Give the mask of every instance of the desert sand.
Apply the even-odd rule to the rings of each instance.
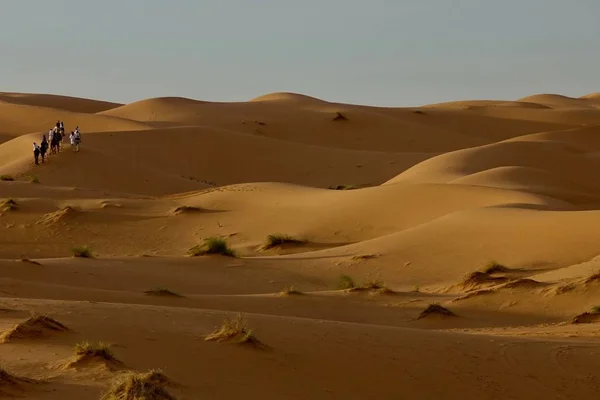
[[[157,369],[168,378],[143,378],[157,391],[152,399],[477,399],[596,399],[600,388],[600,186],[600,93],[573,98],[554,94],[538,94],[515,100],[461,101],[408,108],[388,108],[334,103],[301,94],[273,93],[244,102],[219,103],[180,98],[156,98],[125,104],[54,95],[0,92],[0,395],[36,399],[99,399],[116,380]],[[67,148],[35,167],[30,146],[59,119],[65,122],[67,131],[82,127],[82,149],[76,153]],[[208,238],[222,238],[234,254],[203,254]],[[212,335],[226,319],[238,319],[240,330]]]

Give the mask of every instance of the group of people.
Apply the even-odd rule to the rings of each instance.
[[[56,125],[48,131],[48,138],[44,133],[40,144],[33,143],[34,162],[38,166],[40,157],[43,164],[49,149],[51,154],[56,154],[60,152],[62,147],[63,139],[65,135],[64,122],[62,121],[57,121]],[[81,136],[79,126],[77,126],[73,132],[72,130],[69,136],[70,143],[73,151],[79,151],[79,146],[81,142]]]

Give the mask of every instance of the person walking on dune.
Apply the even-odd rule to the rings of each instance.
[[[40,153],[40,148],[37,143],[33,142],[33,147],[34,159],[35,165],[38,165],[39,163],[38,161]]]
[[[79,145],[81,141],[80,135],[78,131],[74,131],[76,132],[71,132],[71,133],[69,137],[72,149],[73,149],[73,151],[79,152]]]
[[[50,145],[50,154],[55,154],[55,147],[54,132],[49,132],[48,137],[48,141]]]
[[[45,135],[43,135],[42,141],[40,145],[40,153],[43,164],[45,161],[45,156],[49,147],[48,142]]]

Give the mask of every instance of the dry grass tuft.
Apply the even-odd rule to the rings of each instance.
[[[190,206],[181,206],[179,207],[178,207],[172,211],[172,214],[177,215],[181,214],[185,214],[200,213],[204,211],[202,208]]]
[[[19,208],[18,204],[15,200],[11,199],[5,199],[0,202],[0,210],[7,212],[11,211],[15,211]]]
[[[176,398],[169,394],[165,388],[171,384],[169,379],[159,370],[152,370],[146,373],[125,373],[118,376],[112,381],[109,387],[100,400],[176,400]]]
[[[341,191],[350,190],[354,190],[358,188],[354,185],[338,185],[336,186],[330,186],[329,189],[332,190],[343,190]]]
[[[73,257],[80,258],[93,258],[93,255],[91,251],[88,247],[84,246],[77,246],[72,249]]]
[[[162,297],[179,297],[177,298],[183,297],[183,296],[170,290],[167,288],[154,288],[149,290],[143,291],[146,295]]]
[[[333,121],[347,121],[348,119],[345,115],[340,112],[336,112],[336,116],[333,119]]]
[[[490,261],[482,270],[482,272],[486,274],[505,273],[510,272],[511,270],[505,266],[494,261]]]
[[[32,183],[39,184],[40,182],[37,176],[33,175],[30,175],[28,178],[29,183]]]
[[[337,289],[340,290],[349,290],[357,288],[357,286],[353,278],[347,275],[341,274],[338,279]]]
[[[250,344],[259,347],[265,347],[256,337],[253,332],[248,326],[248,322],[246,318],[239,313],[234,319],[226,318],[221,327],[205,337],[205,341],[217,341],[219,342],[228,341],[241,344]]]
[[[266,250],[271,249],[277,247],[282,247],[286,245],[293,245],[295,246],[307,243],[303,240],[297,239],[291,236],[283,234],[269,234],[266,242],[262,248]]]
[[[14,178],[10,175],[0,175],[0,181],[14,181]]]
[[[33,316],[17,324],[11,328],[3,332],[0,336],[0,342],[5,343],[17,339],[30,339],[42,337],[48,334],[69,331],[69,329],[64,325],[48,316],[43,315],[39,316]]]
[[[236,255],[234,251],[230,248],[225,239],[215,237],[205,238],[203,245],[194,247],[189,250],[188,253],[191,256],[216,255],[221,255],[231,257],[235,257]]]
[[[113,362],[118,362],[111,349],[109,345],[103,342],[91,342],[86,341],[75,344],[75,355],[79,358],[95,358]]]
[[[352,257],[352,260],[355,261],[360,261],[374,259],[379,257],[379,255],[377,254],[366,254],[362,255],[357,255]]]
[[[304,293],[295,289],[294,286],[289,286],[291,287],[284,288],[279,294],[282,296],[286,296],[303,295]]]
[[[586,284],[593,283],[599,281],[600,281],[600,271],[597,271],[585,279],[584,283]]]
[[[579,315],[578,315],[572,319],[571,323],[573,324],[590,323],[594,323],[600,321],[600,306],[596,306],[592,308],[590,312],[586,312]]]
[[[39,224],[47,225],[48,226],[60,223],[64,223],[71,220],[79,215],[80,215],[84,212],[81,210],[70,206],[66,206],[54,212],[45,214],[43,218],[38,221]]]
[[[453,312],[437,303],[433,303],[428,306],[416,319],[421,319],[426,318],[431,316],[448,317],[456,317],[457,315]]]

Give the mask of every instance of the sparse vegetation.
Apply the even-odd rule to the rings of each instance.
[[[0,202],[0,210],[7,212],[16,210],[19,208],[18,204],[15,200],[11,199],[6,199]]]
[[[109,345],[103,342],[91,342],[86,341],[75,344],[75,355],[81,358],[83,357],[90,358],[99,358],[103,359],[107,361],[117,361],[117,360]]]
[[[253,332],[248,326],[248,322],[246,318],[239,313],[234,319],[226,318],[221,327],[205,337],[205,341],[212,341],[214,340],[219,342],[226,341],[243,344],[244,343],[250,344],[262,347],[263,345],[256,337]]]
[[[367,290],[376,290],[385,289],[386,287],[383,281],[376,279],[374,280],[368,280],[360,287]]]
[[[0,181],[14,181],[14,178],[13,177],[9,175],[3,175],[5,174],[1,175],[0,176]]]
[[[372,259],[379,257],[379,255],[377,254],[366,254],[362,255],[357,255],[352,257],[352,260],[357,261],[367,260]]]
[[[424,111],[420,110],[414,110],[413,112],[416,114],[424,115],[425,113]]]
[[[355,282],[352,277],[343,274],[339,276],[338,280],[337,289],[340,290],[345,290],[354,289],[357,287]]]
[[[282,234],[271,234],[267,236],[267,240],[262,249],[269,249],[286,245],[299,245],[307,242],[304,240],[297,239],[291,236]]]
[[[4,331],[0,337],[0,342],[4,343],[16,339],[29,339],[41,337],[48,333],[65,332],[69,330],[67,327],[49,316],[43,315],[38,316],[33,316],[24,321],[22,321],[6,331]]]
[[[291,287],[284,288],[280,293],[280,295],[285,296],[302,295],[303,293],[295,289],[294,286],[289,286]]]
[[[215,255],[221,255],[231,257],[235,257],[236,255],[234,251],[230,248],[225,239],[215,237],[205,238],[203,245],[196,246],[192,248],[188,252],[190,256]]]
[[[33,175],[29,176],[28,179],[29,183],[32,183],[39,184],[40,182],[37,176]]]
[[[136,373],[130,372],[119,375],[112,381],[109,387],[100,400],[176,400],[176,398],[169,394],[166,388],[171,382],[160,370],[153,370],[146,373]]]
[[[329,189],[334,190],[354,190],[358,188],[354,185],[338,185],[336,186],[330,186]]]
[[[193,213],[198,213],[204,211],[200,208],[191,206],[180,206],[173,210],[173,214]]]
[[[503,265],[494,261],[490,261],[481,271],[487,274],[504,273],[510,271],[510,269]]]
[[[183,297],[183,296],[170,290],[167,288],[154,288],[144,292],[146,295],[162,297]]]
[[[435,315],[445,317],[456,317],[456,314],[438,303],[432,303],[416,318],[419,319],[425,318],[429,316]]]
[[[345,115],[340,112],[336,112],[336,116],[333,119],[333,121],[347,121],[348,119]]]
[[[93,255],[90,249],[86,246],[77,246],[72,249],[73,257],[80,258],[93,258]]]
[[[576,324],[587,323],[591,323],[598,322],[600,319],[600,306],[594,306],[589,312],[585,312],[581,314],[578,315],[572,319],[571,323]]]

